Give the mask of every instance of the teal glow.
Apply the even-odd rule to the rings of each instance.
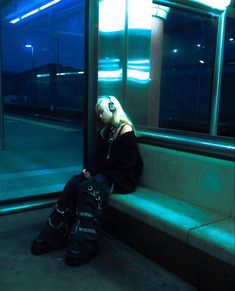
[[[147,59],[133,59],[128,61],[128,67],[127,74],[128,80],[135,81],[143,84],[144,83],[148,83],[150,79],[150,61]]]
[[[192,0],[194,1],[190,1],[193,2],[200,3],[208,6],[214,8],[221,10],[225,10],[228,5],[229,7],[229,5],[231,1],[232,0]]]
[[[235,146],[231,144],[229,145],[221,144],[223,143],[218,144],[208,141],[198,141],[198,139],[196,138],[191,138],[176,136],[171,135],[167,134],[163,134],[151,132],[139,131],[138,129],[137,133],[138,135],[143,136],[149,137],[162,138],[166,140],[172,140],[176,142],[182,142],[186,144],[188,143],[191,144],[191,143],[201,145],[206,145],[214,147],[220,149],[218,148],[223,148],[229,150],[231,150],[235,152]]]
[[[80,71],[78,72],[64,72],[58,73],[55,75],[59,76],[72,75],[77,75],[84,74],[84,71]],[[50,74],[37,74],[37,76],[36,74],[37,78],[45,78],[50,76]]]
[[[98,75],[99,81],[119,81],[122,79],[122,75],[123,71],[120,67],[120,59],[108,58],[106,59],[101,59],[99,62],[99,68]],[[148,82],[150,77],[150,63],[148,59],[133,59],[128,61],[128,65],[127,74],[128,80],[144,83]]]
[[[149,72],[145,72],[138,70],[134,70],[128,69],[127,76],[129,80],[135,80],[139,82],[140,81],[147,81],[148,83],[149,79]]]
[[[118,81],[122,79],[122,71],[123,73],[122,69],[118,69],[120,70],[105,71],[101,71],[103,70],[98,71],[98,80],[101,81]]]
[[[49,74],[37,74],[37,76],[36,74],[37,78],[42,78],[49,77],[51,75]]]

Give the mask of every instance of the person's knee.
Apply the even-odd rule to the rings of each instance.
[[[90,179],[87,179],[83,181],[80,184],[79,182],[78,188],[79,192],[84,193],[89,193],[90,189],[92,189],[93,188],[92,183],[93,185],[92,178],[88,178]]]

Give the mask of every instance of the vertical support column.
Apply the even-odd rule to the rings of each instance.
[[[5,149],[4,134],[4,120],[3,107],[3,103],[2,86],[2,43],[1,39],[3,38],[0,38],[0,150],[4,150]],[[0,33],[2,29],[1,28],[1,20],[0,23]],[[0,16],[1,18],[1,14]]]
[[[85,54],[85,78],[84,115],[83,119],[84,123],[84,166],[86,167],[87,163],[93,152],[95,144],[95,134],[96,130],[95,123],[95,106],[97,98],[97,91],[98,69],[98,9],[99,9],[98,5],[99,1],[97,0],[86,0],[85,15]]]
[[[152,23],[151,43],[150,62],[150,76],[151,82],[150,87],[150,91],[148,103],[148,125],[151,126],[158,127],[159,115],[160,91],[161,72],[162,62],[163,33],[164,26],[164,22],[169,12],[170,8],[161,5],[153,4]]]
[[[226,11],[224,11],[219,18],[218,27],[217,38],[216,53],[215,60],[214,75],[213,79],[212,98],[211,114],[210,123],[210,134],[213,135],[217,135],[218,123],[219,110],[220,102],[220,95],[221,83],[223,64],[223,57],[224,43],[225,33],[226,15]]]
[[[124,29],[123,46],[123,64],[122,83],[122,101],[124,106],[126,107],[127,97],[127,72],[128,54],[128,0],[126,0],[125,3],[125,25]]]
[[[3,103],[2,88],[2,81],[1,83],[2,75],[0,71],[0,150],[4,150],[5,149],[4,136],[4,122],[3,107]]]

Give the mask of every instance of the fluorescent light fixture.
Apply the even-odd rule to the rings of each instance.
[[[228,39],[230,40],[228,41],[232,41],[231,42],[235,39],[232,37]]]
[[[58,73],[55,75],[59,76],[72,75],[84,74],[84,71],[81,71],[77,72],[64,72]],[[39,78],[43,78],[48,77],[51,75],[49,74],[37,74],[36,76]]]
[[[22,16],[21,15],[21,20],[26,18],[39,12],[39,9],[36,9],[27,13]]]
[[[25,44],[25,47],[27,48],[31,48],[34,47],[30,44]]]
[[[58,73],[55,75],[59,76],[72,75],[84,74],[84,72],[82,71],[78,71],[80,72],[66,72]]]
[[[99,6],[99,30],[102,32],[115,32],[124,30],[125,24],[125,1],[123,0],[103,0],[105,1],[100,1]]]
[[[51,75],[49,74],[37,74],[37,76],[36,74],[37,78],[42,78],[49,77]]]
[[[40,7],[39,10],[43,10],[61,1],[62,0],[55,0],[53,1],[52,1]]]
[[[131,29],[144,29],[151,30],[152,22],[152,0],[144,0],[146,1],[140,0],[129,0],[127,1],[128,5],[128,28]]]
[[[228,5],[229,7],[229,5],[231,1],[232,0],[191,0],[191,2],[200,3],[207,6],[221,10],[225,10]]]
[[[61,1],[62,0],[53,0],[55,1],[51,1],[41,6],[40,7],[28,12],[25,14],[21,16],[10,21],[11,24],[15,24],[15,23],[19,22],[19,21],[31,16],[49,7]]]
[[[126,1],[122,0],[104,0],[99,2],[99,31],[107,33],[110,32],[116,32],[124,30],[125,26],[126,8]],[[152,21],[152,0],[129,0],[127,5],[128,5],[127,9],[128,13],[128,29],[146,29],[150,30]]]
[[[18,18],[11,20],[10,23],[14,24],[20,21],[20,18]]]
[[[206,63],[202,60],[200,60],[198,61],[202,64]]]

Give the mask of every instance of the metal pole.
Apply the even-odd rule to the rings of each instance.
[[[4,123],[3,106],[3,102],[2,85],[2,42],[2,38],[0,38],[0,150],[4,150],[5,149],[4,132]],[[0,31],[2,30],[1,27],[1,21],[0,22]],[[0,19],[1,19],[1,15],[0,14]]]
[[[124,103],[126,107],[127,97],[127,77],[128,51],[128,0],[126,0],[125,3],[125,24],[124,29],[123,46],[124,50],[123,51],[123,62],[122,67],[123,65],[122,83],[122,94],[121,98],[123,102]]]
[[[96,125],[95,118],[95,106],[97,98],[97,91],[98,69],[98,22],[99,4],[99,0],[87,0],[86,3],[86,18],[85,45],[85,77],[84,116],[84,146],[84,166],[86,167],[88,161],[89,161],[94,150],[95,140]]]
[[[218,25],[217,39],[216,50],[215,63],[213,80],[212,97],[211,115],[210,120],[210,134],[213,135],[217,135],[218,121],[219,112],[220,98],[221,81],[223,65],[224,40],[225,36],[226,13],[226,9],[221,15],[219,18]]]

